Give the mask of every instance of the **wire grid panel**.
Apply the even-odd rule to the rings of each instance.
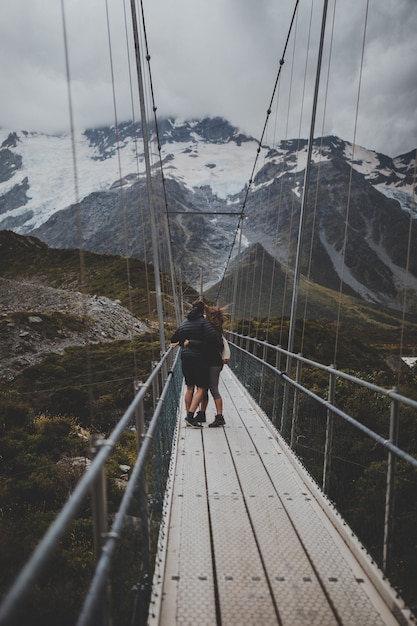
[[[201,431],[187,428],[181,420],[179,428],[178,454],[168,535],[165,574],[163,587],[161,611],[159,625],[164,626],[180,625],[189,626],[211,625],[216,623],[215,600],[209,524],[204,467],[204,460]]]
[[[265,428],[251,407],[248,407],[238,388],[227,383],[227,391],[223,388],[229,423],[229,415],[236,415],[231,428],[226,430],[228,441],[239,478],[242,492],[268,579],[279,614],[280,623],[286,625],[303,626],[332,626],[338,622],[306,553],[281,501],[281,495],[268,476],[262,458],[258,453],[254,441],[260,438],[265,438]],[[269,455],[281,463],[281,453],[271,445],[271,441],[266,437],[265,455]]]
[[[281,446],[256,411],[245,408],[245,399],[241,398],[239,411],[243,420],[254,433],[253,441],[258,455],[262,460],[269,475],[282,497],[282,501],[297,534],[302,542],[303,549],[311,562],[325,592],[338,615],[338,623],[354,626],[358,624],[381,625],[393,625],[399,623],[370,580],[365,571],[346,545],[330,519],[333,513],[329,503],[327,515],[318,503],[309,488],[309,478],[306,473],[304,478],[294,469],[295,465],[288,462],[288,448]],[[271,444],[281,454],[271,454]],[[254,427],[254,419],[260,422],[261,428]],[[403,615],[400,623],[409,623]],[[231,388],[230,380],[226,387]],[[241,387],[240,398],[244,391]]]
[[[209,506],[213,539],[214,557],[219,605],[220,623],[229,625],[252,624],[276,625],[277,615],[271,596],[268,581],[266,577],[253,530],[246,512],[245,503],[226,438],[224,429],[204,429],[204,438]],[[225,429],[234,428],[234,424],[230,425],[230,413],[228,413],[228,425]]]
[[[410,624],[399,610],[400,619],[396,621],[392,613],[398,605],[392,602],[392,612],[378,593],[356,557],[348,551],[350,543],[337,529],[331,507],[325,512],[318,491],[286,445],[227,367],[222,372],[222,389],[226,427],[217,429],[207,428],[200,430],[185,428],[182,419],[179,432],[172,511],[170,520],[160,625],[189,625],[279,624],[283,626],[307,625]]]

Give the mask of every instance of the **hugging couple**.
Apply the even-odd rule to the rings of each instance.
[[[199,300],[193,303],[192,308],[184,322],[180,325],[171,338],[171,344],[181,346],[181,355],[182,369],[186,385],[185,406],[187,414],[185,419],[188,426],[195,428],[202,428],[202,423],[206,421],[206,410],[208,403],[208,389],[212,393],[216,409],[215,419],[208,427],[217,427],[224,426],[223,407],[222,399],[218,389],[220,373],[224,363],[228,362],[229,354],[224,353],[223,329],[224,313],[220,307],[207,307]],[[200,410],[195,414],[200,405]]]

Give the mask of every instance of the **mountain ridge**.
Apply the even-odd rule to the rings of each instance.
[[[290,272],[293,267],[307,148],[307,140],[285,139],[272,146],[261,145],[225,120],[207,118],[203,120],[160,120],[158,129],[165,190],[160,179],[158,158],[153,158],[154,190],[160,220],[168,210],[174,257],[187,283],[197,286],[203,266],[205,289],[221,280],[239,218],[244,203],[244,247],[259,242]],[[0,228],[36,236],[54,247],[84,247],[88,250],[128,255],[146,260],[151,257],[149,217],[144,209],[147,192],[143,171],[143,154],[137,161],[140,126],[127,122],[115,127],[87,130],[77,138],[79,197],[75,203],[68,138],[49,137],[31,133],[0,133]],[[314,140],[305,245],[311,247],[312,260],[302,271],[314,281],[337,289],[342,281],[344,290],[365,300],[400,309],[407,263],[402,242],[409,227],[413,241],[417,235],[413,211],[414,152],[392,158],[355,145],[332,135]],[[411,250],[408,262],[408,284],[410,308],[417,297],[417,252]],[[248,190],[248,179],[257,153],[258,167]],[[81,215],[81,236],[75,225]]]

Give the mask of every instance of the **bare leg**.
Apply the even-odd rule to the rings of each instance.
[[[198,387],[196,392],[194,394],[190,405],[188,411],[192,413],[194,413],[197,409],[199,405],[202,401],[206,392],[206,388]]]
[[[206,391],[205,397],[202,400],[200,406],[200,410],[203,414],[204,413],[206,412],[209,400],[208,392]]]
[[[193,398],[194,392],[194,386],[187,386],[187,389],[185,395],[185,409],[187,413],[190,411],[190,406]]]

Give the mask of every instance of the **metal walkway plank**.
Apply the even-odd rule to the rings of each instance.
[[[262,624],[274,626],[277,622],[277,614],[271,596],[269,586],[260,557],[254,534],[247,513],[244,500],[223,429],[212,429],[204,434],[204,441],[210,517],[212,529],[214,550],[213,555],[216,573],[221,624]]]
[[[335,615],[329,604],[318,579],[283,505],[276,486],[270,479],[254,443],[260,431],[263,438],[265,434],[263,424],[248,406],[248,420],[246,424],[242,419],[242,407],[236,408],[233,398],[232,386],[228,385],[223,397],[226,401],[227,425],[226,433],[239,477],[251,521],[255,531],[259,547],[282,624],[286,625],[331,626],[336,623]],[[280,451],[271,447],[271,440],[267,439],[268,449],[266,453],[275,458],[281,455]],[[241,395],[238,403],[242,404]]]
[[[216,623],[215,599],[208,514],[203,450],[201,432],[180,427],[170,521],[168,528],[168,538],[166,568],[163,584],[160,623],[168,625],[178,624],[191,626],[202,625],[211,625]]]
[[[241,626],[275,625],[284,626],[373,626],[411,624],[406,611],[380,573],[363,552],[359,543],[343,530],[342,521],[277,432],[237,380],[227,366],[220,377],[226,424],[224,428],[189,429],[184,424],[184,410],[180,412],[170,488],[166,497],[165,518],[161,532],[148,626]]]

